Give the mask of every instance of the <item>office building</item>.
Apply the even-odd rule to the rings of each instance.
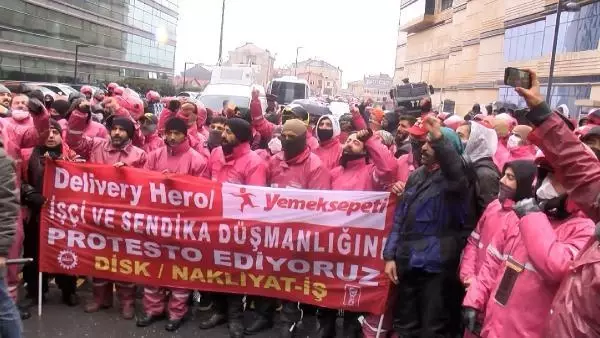
[[[545,96],[555,27],[557,0],[453,0],[402,0],[401,5],[394,83],[400,83],[401,79],[407,77],[413,82],[425,81],[437,89],[433,100],[440,103],[444,98],[456,101],[456,112],[462,115],[468,112],[474,103],[486,104],[496,100],[512,102],[520,106],[526,106],[512,88],[503,85],[504,67],[532,68],[540,75],[542,92]],[[600,2],[579,1],[580,9],[575,12],[562,12],[557,39],[557,55],[550,103],[554,107],[566,103],[574,117],[581,107],[575,104],[576,99],[600,100]]]
[[[130,79],[165,80],[173,77],[178,11],[178,0],[1,0],[0,8],[0,79],[63,82],[102,83]],[[74,76],[76,53],[78,62],[77,80]]]

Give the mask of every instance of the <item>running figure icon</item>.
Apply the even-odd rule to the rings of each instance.
[[[255,195],[246,191],[246,188],[240,188],[240,192],[239,194],[233,193],[229,193],[234,196],[242,199],[242,201],[240,207],[240,211],[244,213],[244,208],[247,206],[253,208],[259,207],[255,205],[254,204],[251,197],[255,197]]]

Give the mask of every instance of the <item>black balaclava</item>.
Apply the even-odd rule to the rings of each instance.
[[[507,168],[511,168],[515,174],[515,178],[517,182],[517,188],[514,195],[511,199],[516,202],[527,198],[531,198],[534,196],[533,185],[533,181],[535,180],[537,168],[533,161],[529,160],[515,160],[505,164],[503,172],[504,174],[506,172]]]

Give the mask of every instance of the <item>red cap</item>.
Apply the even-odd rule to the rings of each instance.
[[[410,133],[410,134],[418,137],[422,137],[428,133],[428,130],[425,128],[424,123],[422,118],[418,118],[415,124],[406,130]]]

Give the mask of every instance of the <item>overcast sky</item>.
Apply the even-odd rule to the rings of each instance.
[[[322,59],[342,69],[344,83],[362,78],[364,74],[386,73],[393,77],[400,4],[400,0],[371,0],[367,1],[329,0],[226,0],[226,6],[223,51],[223,60],[227,60],[228,52],[250,41],[276,54],[276,67],[295,62],[296,46],[303,46],[299,53],[299,61],[310,57]],[[176,72],[183,71],[184,62],[195,62],[207,64],[216,64],[218,57],[221,11],[222,0],[179,0],[180,17],[177,32]]]

